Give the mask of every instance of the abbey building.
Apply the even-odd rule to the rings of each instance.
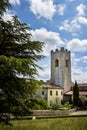
[[[73,92],[72,93],[72,88],[74,85],[74,83],[72,83],[71,78],[71,55],[70,51],[69,51],[63,47],[62,46],[60,50],[56,49],[54,52],[52,49],[51,54],[51,76],[49,81],[43,85],[41,90],[38,92],[36,96],[44,99],[47,100],[49,105],[54,104],[61,104],[63,100],[67,101],[71,101],[72,100],[72,96]],[[87,84],[85,84],[85,94],[84,96],[84,91],[83,93],[83,96],[87,97]],[[83,92],[84,90],[82,86],[82,88],[80,92],[80,94],[82,90]],[[81,83],[80,86],[81,88]],[[84,84],[83,85],[84,87]],[[82,97],[82,94],[81,95]]]

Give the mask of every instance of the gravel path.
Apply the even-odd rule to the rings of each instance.
[[[77,111],[70,114],[71,115],[87,115],[87,110],[83,111]]]

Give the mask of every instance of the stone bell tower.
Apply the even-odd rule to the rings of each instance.
[[[66,50],[68,49],[64,50],[64,46],[63,48],[62,46],[60,50],[56,49],[54,52],[52,49],[51,54],[51,83],[52,83],[59,86],[64,88],[64,92],[69,91],[71,86],[71,58],[70,51]]]

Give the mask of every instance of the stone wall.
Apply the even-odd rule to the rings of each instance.
[[[67,115],[75,111],[75,109],[70,109],[72,110],[34,110],[30,111],[32,112],[31,116],[56,116],[63,115]]]

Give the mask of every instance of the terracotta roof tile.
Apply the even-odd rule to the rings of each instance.
[[[79,95],[87,95],[87,91],[79,91]],[[73,91],[69,91],[64,94],[66,95],[72,95],[73,93]]]

